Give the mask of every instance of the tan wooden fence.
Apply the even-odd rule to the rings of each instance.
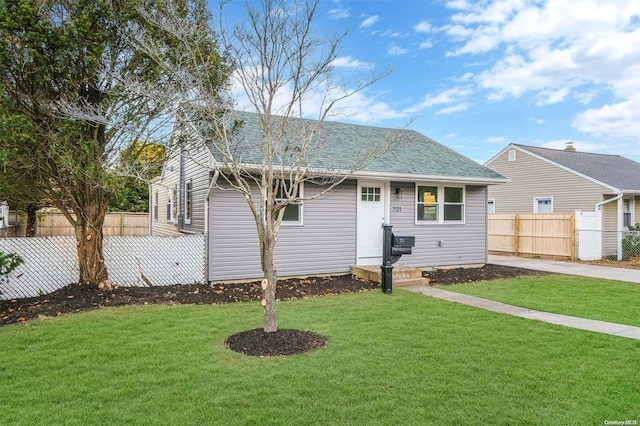
[[[490,254],[509,254],[519,256],[564,259],[575,259],[575,252],[576,244],[575,213],[526,213],[522,214],[502,213],[488,214],[488,248]]]
[[[115,212],[106,214],[103,230],[104,236],[145,236],[149,235],[148,223],[149,219],[148,213]],[[36,236],[40,237],[59,236],[75,236],[73,227],[69,223],[64,215],[58,212],[41,212],[37,212],[37,229]],[[16,225],[17,233],[14,235],[6,235],[19,237],[24,236],[25,228],[24,223],[20,223]],[[18,222],[25,222],[27,217],[16,217]]]

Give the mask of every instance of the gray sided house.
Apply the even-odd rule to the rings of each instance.
[[[280,276],[348,273],[352,265],[380,265],[382,257],[382,223],[391,223],[394,231],[415,233],[417,243],[412,255],[401,258],[401,264],[418,267],[485,263],[487,259],[487,186],[506,181],[497,173],[412,130],[397,130],[326,121],[321,125],[320,136],[324,142],[322,152],[308,158],[315,170],[339,170],[342,161],[394,132],[400,132],[399,142],[382,156],[324,195],[287,208],[276,246],[276,267]],[[162,175],[153,181],[150,188],[151,205],[150,226],[152,235],[178,235],[182,233],[208,233],[208,276],[210,281],[261,278],[262,274],[256,227],[244,197],[234,191],[224,190],[224,179],[212,182],[223,170],[215,171],[216,156],[209,150],[188,153],[184,149],[181,154],[167,160]],[[256,151],[262,136],[257,114],[237,113],[244,123],[240,131],[241,137],[247,142],[245,156],[248,164],[260,164]],[[308,198],[323,190],[321,185],[305,181],[300,191],[303,198]],[[296,125],[309,125],[310,120],[292,119]]]
[[[579,152],[570,145],[564,150],[559,150],[514,144],[510,144],[487,162],[486,166],[506,177],[508,181],[505,185],[493,186],[489,190],[489,211],[499,213],[592,212],[600,212],[598,228],[604,232],[621,233],[640,221],[640,163],[631,160],[618,155],[608,155]]]

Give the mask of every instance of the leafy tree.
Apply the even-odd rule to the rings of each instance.
[[[0,84],[0,95],[9,115],[28,124],[32,132],[30,138],[20,139],[11,131],[3,133],[0,148],[4,153],[19,152],[20,161],[8,166],[32,171],[37,177],[37,187],[66,217],[74,227],[77,241],[80,283],[94,283],[108,281],[102,250],[102,228],[106,211],[118,187],[115,167],[120,152],[133,140],[150,139],[154,128],[166,126],[161,119],[166,106],[133,94],[125,88],[150,84],[161,85],[170,78],[158,62],[134,47],[131,42],[143,28],[150,37],[165,37],[162,43],[168,48],[158,54],[170,63],[175,55],[172,49],[178,41],[168,39],[169,35],[158,31],[141,17],[141,10],[163,12],[164,2],[160,0],[5,0],[0,3],[0,68],[4,72]],[[209,19],[203,0],[183,0],[178,3],[177,14],[183,25],[196,29]],[[217,56],[215,42],[208,44],[210,55]]]
[[[332,115],[334,104],[363,90],[385,75],[372,72],[357,77],[352,88],[334,79],[333,66],[345,33],[323,39],[313,32],[319,1],[262,0],[258,2],[246,2],[246,18],[232,29],[226,28],[223,19],[226,1],[221,2],[219,32],[225,56],[233,66],[232,80],[249,101],[252,110],[258,114],[262,133],[262,141],[245,141],[239,134],[244,123],[228,110],[234,101],[223,96],[209,83],[207,63],[199,60],[203,55],[189,37],[181,36],[185,29],[180,23],[149,14],[148,18],[158,27],[181,40],[180,58],[173,67],[166,67],[175,77],[171,86],[164,86],[165,92],[154,91],[154,102],[168,104],[177,99],[175,113],[179,126],[191,137],[184,140],[200,141],[210,146],[218,163],[220,174],[217,188],[237,191],[243,196],[254,218],[260,247],[261,263],[264,278],[263,282],[264,332],[274,332],[278,329],[275,312],[277,273],[274,263],[274,250],[286,207],[303,202],[299,189],[304,181],[324,184],[324,188],[314,198],[324,195],[355,172],[385,153],[401,132],[391,132],[382,140],[376,140],[350,158],[345,158],[339,169],[318,172],[310,169],[308,161],[321,153],[325,144],[321,136],[322,122]],[[305,117],[305,102],[311,98],[317,100],[316,121],[296,121],[291,119]],[[152,58],[162,51],[161,47],[140,36],[139,45]],[[252,152],[259,152],[260,158],[248,164],[243,158],[247,151],[247,144]]]
[[[149,212],[149,180],[161,174],[163,163],[166,157],[166,150],[163,145],[138,141],[133,141],[121,155],[116,169],[118,174],[122,176],[114,196],[110,202],[110,211],[137,212]]]

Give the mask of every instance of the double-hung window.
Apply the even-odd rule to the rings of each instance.
[[[154,220],[156,220],[157,222],[159,215],[159,192],[157,189],[154,193],[153,198],[153,208]]]
[[[192,187],[193,183],[191,177],[185,181],[184,198],[185,213],[184,218],[184,224],[191,224],[192,212],[193,205],[192,196],[192,192],[193,188]]]
[[[632,222],[632,215],[633,211],[632,206],[632,199],[628,198],[624,198],[626,199],[623,199],[623,226],[627,228],[630,226],[634,225]]]
[[[465,201],[465,187],[437,185],[417,185],[416,216],[416,224],[437,223],[463,223],[465,219],[465,213],[464,209]]]
[[[167,221],[175,222],[177,218],[177,211],[178,207],[177,186],[175,186],[167,191]]]
[[[285,207],[282,222],[283,225],[303,225],[303,205],[301,200],[296,204],[290,204]],[[278,186],[277,186],[275,199],[276,203],[282,202],[286,198],[285,189],[280,181],[277,181]],[[303,198],[303,181],[298,186],[295,198]],[[287,189],[290,184],[287,180],[284,184]]]

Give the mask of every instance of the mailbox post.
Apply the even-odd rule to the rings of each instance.
[[[393,268],[392,264],[397,262],[403,254],[412,254],[412,249],[415,245],[415,236],[411,234],[401,233],[392,234],[392,225],[388,224],[383,224],[383,261],[381,267],[381,276],[382,274],[381,285],[382,291],[386,294],[392,294],[392,274]]]

